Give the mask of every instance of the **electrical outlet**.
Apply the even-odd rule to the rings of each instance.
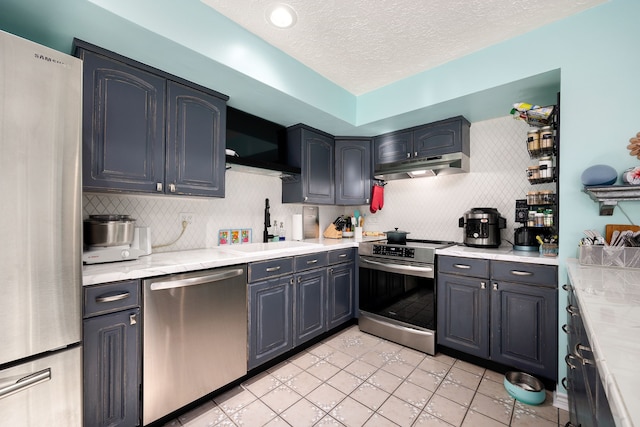
[[[181,213],[180,216],[180,222],[182,223],[186,222],[188,224],[192,224],[193,222],[194,217],[193,213]]]

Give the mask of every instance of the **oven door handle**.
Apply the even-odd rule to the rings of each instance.
[[[360,262],[368,265],[371,269],[376,270],[394,273],[405,274],[413,275],[417,275],[425,277],[433,277],[434,272],[433,267],[419,266],[415,266],[396,264],[387,264],[370,260],[365,258],[360,257]]]

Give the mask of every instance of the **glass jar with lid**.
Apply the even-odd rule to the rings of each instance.
[[[554,132],[552,126],[545,126],[540,129],[539,138],[539,145],[541,149],[546,150],[552,149],[554,145]]]
[[[538,197],[540,201],[540,204],[553,204],[555,201],[555,196],[553,191],[551,190],[542,190],[541,192],[540,190]]]
[[[529,151],[533,154],[540,150],[540,133],[538,128],[531,128],[527,133],[527,146]]]

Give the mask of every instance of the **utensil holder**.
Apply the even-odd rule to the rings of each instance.
[[[634,247],[607,246],[595,245],[584,245],[578,247],[578,256],[580,264],[585,265],[591,265],[630,268],[640,268],[640,248]]]

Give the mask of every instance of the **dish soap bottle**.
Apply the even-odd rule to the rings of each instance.
[[[279,232],[278,225],[276,220],[274,220],[273,226],[272,231],[273,229],[273,237],[272,241],[275,242],[279,241]]]
[[[285,232],[284,223],[282,222],[280,222],[280,226],[278,236],[279,234],[279,241],[284,241],[285,239]]]

